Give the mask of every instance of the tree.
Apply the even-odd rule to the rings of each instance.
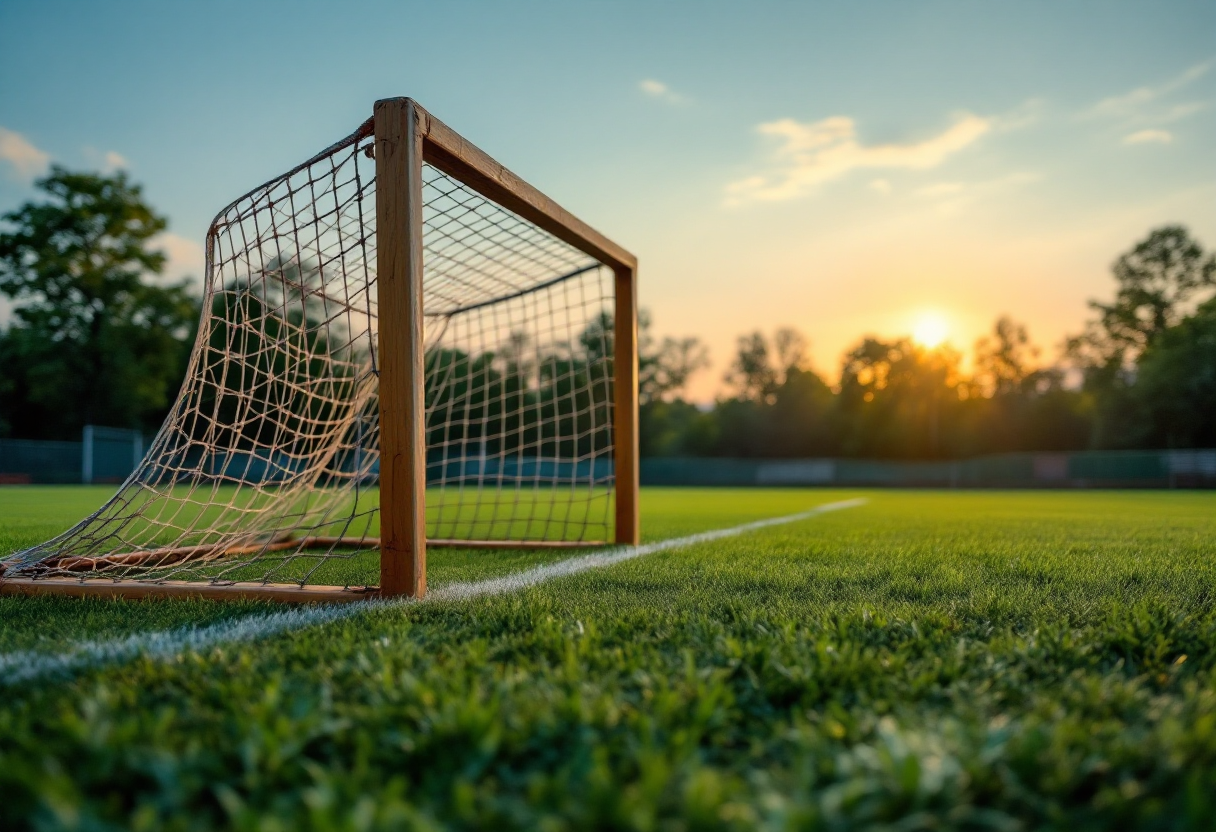
[[[1200,305],[1196,313],[1161,332],[1146,349],[1139,363],[1134,395],[1145,431],[1142,443],[1174,448],[1216,447],[1216,297]]]
[[[951,454],[958,435],[952,429],[958,416],[960,397],[959,354],[948,348],[922,349],[906,337],[888,341],[868,336],[845,356],[842,368],[838,408],[844,425],[843,450],[847,455],[863,456],[929,458]]]
[[[1205,256],[1202,248],[1180,224],[1154,229],[1147,238],[1117,260],[1112,269],[1119,286],[1115,302],[1109,305],[1093,302],[1091,306],[1100,311],[1103,326],[1113,341],[1143,349],[1168,328],[1176,324],[1185,311],[1185,305],[1199,290],[1216,285],[1216,254]]]
[[[725,456],[766,457],[827,455],[834,452],[837,444],[832,390],[809,366],[806,357],[808,342],[804,335],[789,326],[777,330],[770,341],[759,331],[738,338],[738,350],[726,379],[735,389],[735,396],[718,401],[713,415],[718,430],[706,434],[715,437],[715,453]]]
[[[737,338],[737,352],[725,379],[735,390],[738,398],[772,404],[778,388],[782,386],[791,375],[806,369],[808,341],[801,333],[790,327],[781,327],[774,334],[771,346],[762,332],[758,331]]]
[[[764,455],[775,457],[789,456],[800,457],[833,455],[837,452],[838,430],[835,421],[834,397],[831,389],[818,374],[809,369],[801,369],[795,365],[789,365],[780,385],[776,388],[772,405],[768,408]]]
[[[1083,334],[1069,340],[1066,350],[1084,376],[1084,388],[1095,400],[1093,446],[1103,448],[1136,447],[1164,441],[1163,437],[1153,438],[1152,429],[1140,407],[1143,399],[1136,391],[1139,361],[1163,334],[1183,320],[1216,284],[1216,254],[1207,254],[1182,225],[1169,225],[1154,230],[1142,241],[1117,259],[1112,270],[1118,286],[1113,303],[1091,301],[1090,305],[1100,313]]]
[[[75,438],[85,423],[150,430],[158,426],[171,404],[187,360],[198,308],[184,281],[166,285],[150,282],[162,273],[166,255],[150,247],[152,238],[164,230],[167,222],[144,202],[141,188],[120,171],[112,175],[74,173],[57,166],[35,185],[47,195],[44,201],[27,203],[3,217],[10,229],[0,233],[0,291],[15,302],[12,325],[0,338],[4,395],[0,418],[15,433],[31,437]]]
[[[777,381],[777,373],[771,363],[768,343],[763,333],[757,331],[738,338],[736,355],[725,378],[728,383],[734,387],[738,398],[755,401],[769,401]]]
[[[1038,349],[1031,346],[1026,328],[1003,314],[994,325],[992,335],[977,340],[975,347],[975,372],[967,390],[967,401],[962,405],[963,421],[956,431],[955,452],[964,455],[1020,451],[1056,451],[1081,449],[1087,446],[1092,424],[1086,408],[1088,397],[1064,384],[1065,373],[1057,367],[1037,365]]]
[[[651,319],[647,309],[638,309],[638,346],[639,402],[643,407],[649,403],[678,397],[692,376],[709,365],[707,349],[698,338],[692,336],[681,338],[665,337],[657,343],[651,331]],[[602,357],[612,362],[614,319],[610,313],[603,312],[592,321],[580,336],[580,342],[591,361]]]
[[[656,344],[650,331],[651,320],[647,310],[639,310],[639,341],[638,350],[639,372],[639,400],[642,404],[677,397],[696,373],[709,366],[708,350],[696,336],[689,336],[680,338],[666,337]]]
[[[1009,316],[1003,315],[996,320],[991,338],[986,336],[976,341],[975,380],[980,389],[988,395],[1004,396],[1020,392],[1028,379],[1034,372],[1030,365],[1038,356],[1038,349],[1030,346],[1026,327],[1013,321]]]
[[[1100,381],[1111,379],[1153,342],[1158,335],[1177,323],[1205,290],[1216,285],[1216,253],[1207,254],[1182,225],[1168,225],[1154,230],[1131,250],[1120,256],[1112,268],[1118,287],[1115,299],[1109,304],[1091,300],[1089,305],[1100,313],[1086,333],[1070,341],[1070,352],[1090,369],[1110,368],[1094,377]]]
[[[809,347],[808,341],[802,333],[790,327],[782,327],[775,332],[773,342],[776,355],[778,373],[780,377],[780,383],[784,384],[787,378],[791,373],[806,369],[807,359],[806,354]]]

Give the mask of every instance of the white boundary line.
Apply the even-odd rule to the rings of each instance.
[[[190,626],[173,630],[135,634],[117,640],[77,642],[65,652],[54,654],[26,650],[0,655],[0,687],[53,677],[62,678],[91,668],[128,661],[138,657],[161,660],[170,659],[186,651],[203,651],[224,643],[250,642],[285,632],[345,619],[373,609],[384,609],[416,603],[455,601],[510,593],[558,578],[605,567],[651,554],[736,536],[769,527],[791,523],[833,511],[855,507],[868,502],[861,498],[823,504],[803,512],[631,547],[620,547],[535,567],[510,575],[478,581],[453,583],[428,593],[422,601],[400,599],[295,607],[269,614],[259,614],[203,626]]]

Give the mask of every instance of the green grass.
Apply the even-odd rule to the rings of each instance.
[[[0,712],[0,824],[2,828],[251,829],[499,828],[503,829],[928,828],[1003,829],[1211,828],[1216,799],[1216,495],[1199,493],[875,492],[866,506],[565,578],[509,596],[384,610],[250,644],[90,671],[73,679],[7,688]],[[58,650],[71,638],[95,638],[249,614],[251,605],[91,602],[0,597],[0,649]],[[797,511],[856,491],[656,489],[642,494],[646,537],[658,539]],[[16,549],[77,518],[89,497],[80,489],[0,490],[0,545]],[[429,564],[435,583],[512,571],[533,562],[517,554],[438,551]]]
[[[69,549],[70,555],[101,556],[166,547],[213,545],[217,535],[252,535],[256,541],[276,537],[274,529],[289,528],[288,537],[340,537],[355,541],[379,536],[378,487],[362,488],[357,495],[343,488],[280,491],[276,488],[203,483],[177,486],[164,490],[130,486],[113,505],[91,518],[86,542]],[[456,485],[427,491],[427,531],[430,538],[494,540],[564,540],[594,543],[610,540],[614,496],[604,488],[523,486],[517,489],[475,488]],[[327,549],[289,550],[207,561],[196,560],[113,569],[105,577],[151,580],[197,580],[361,586],[379,583],[379,557],[375,547],[353,544]],[[59,488],[19,487],[0,490],[0,506],[20,520],[10,529],[0,528],[0,553],[15,551],[47,539],[96,511],[111,495],[110,488],[68,486]],[[521,558],[495,557],[501,569],[511,569]]]

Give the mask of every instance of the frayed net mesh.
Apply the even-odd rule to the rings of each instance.
[[[370,123],[301,166],[239,199],[216,219],[209,234],[207,277],[200,330],[180,396],[140,467],[101,510],[54,540],[5,559],[5,576],[359,585],[376,584],[379,576],[378,414],[375,169]],[[613,486],[611,270],[430,165],[424,166],[424,291],[427,436],[427,535],[432,545],[473,541],[604,541],[610,538]]]

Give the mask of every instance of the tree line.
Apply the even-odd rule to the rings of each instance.
[[[640,314],[639,353],[642,453],[646,456],[953,458],[1008,451],[1216,446],[1216,260],[1179,225],[1159,227],[1116,260],[1114,298],[1092,303],[1094,318],[1049,362],[1041,361],[1024,325],[1002,316],[975,346],[970,371],[963,372],[963,355],[949,346],[928,349],[907,338],[863,337],[843,357],[835,381],[809,367],[806,336],[790,328],[741,336],[725,380],[726,392],[707,408],[686,401],[687,381],[708,366],[706,350],[697,337],[655,339],[648,314]],[[195,337],[200,305],[186,283],[161,278],[166,258],[152,244],[166,224],[122,171],[108,176],[55,169],[37,184],[45,196],[6,215],[0,233],[0,291],[14,303],[11,319],[0,332],[0,436],[76,439],[84,423],[155,431],[177,394]],[[612,359],[610,318],[592,320],[575,344],[557,345],[523,363],[524,341],[491,354],[473,355],[445,348],[427,354],[428,375],[444,383],[428,391],[430,444],[489,442],[488,454],[534,448],[544,454],[584,453],[609,441],[604,428],[612,399],[603,366]],[[206,341],[220,350],[249,316],[265,318],[282,300],[258,294],[252,284],[234,285],[214,299],[217,325]],[[333,354],[319,328],[304,352],[329,368],[351,365],[352,356]],[[284,378],[318,368],[284,366],[281,357],[262,352],[255,377]],[[265,388],[265,410],[295,406],[271,385]],[[270,328],[311,333],[309,322],[285,318]],[[295,418],[323,418],[315,400]],[[270,430],[268,420],[245,422],[242,431]],[[350,383],[337,373],[330,402]],[[557,436],[580,436],[576,446],[557,445]],[[235,400],[217,403],[221,414],[236,407]]]
[[[1002,315],[989,334],[975,343],[971,372],[962,371],[962,354],[948,346],[928,349],[907,338],[864,337],[844,354],[835,386],[807,366],[805,337],[791,329],[779,329],[769,338],[759,331],[740,338],[726,381],[731,392],[704,409],[682,399],[682,385],[651,391],[642,407],[643,456],[799,457],[820,456],[921,459],[961,458],[999,452],[1100,449],[1216,447],[1216,254],[1206,253],[1182,225],[1158,227],[1113,263],[1114,299],[1090,302],[1095,315],[1082,332],[1066,340],[1056,362],[1041,362],[1024,325]],[[688,345],[676,352],[659,348],[657,359],[687,368]]]

